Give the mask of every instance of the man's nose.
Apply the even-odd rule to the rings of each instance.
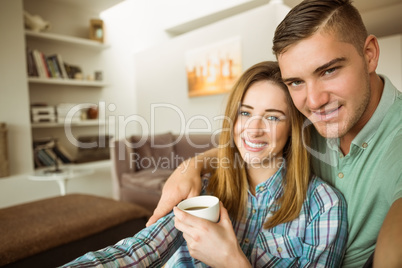
[[[307,86],[306,106],[311,110],[317,110],[321,108],[326,104],[329,102],[329,94],[325,89],[320,83],[316,82],[317,83],[309,83]]]

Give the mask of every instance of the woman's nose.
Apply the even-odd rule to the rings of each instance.
[[[260,135],[264,133],[269,127],[265,121],[261,116],[254,116],[249,119],[246,126],[246,129],[250,136],[251,135]]]

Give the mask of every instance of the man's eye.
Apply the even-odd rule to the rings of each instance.
[[[338,69],[336,67],[326,70],[324,74],[330,74],[336,71]]]
[[[303,81],[292,81],[294,82],[290,82],[289,85],[292,86],[297,86],[303,83],[301,82]]]

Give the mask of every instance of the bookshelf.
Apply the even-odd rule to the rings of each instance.
[[[40,51],[45,57],[52,54],[60,54],[65,64],[66,60],[79,66],[83,65],[82,72],[86,69],[98,70],[102,71],[102,60],[99,60],[102,52],[111,46],[97,41],[55,33],[41,32],[35,32],[28,30],[24,31],[27,47]],[[30,104],[41,102],[51,106],[56,106],[61,103],[96,103],[100,98],[102,89],[108,85],[102,80],[98,81],[94,80],[76,79],[64,77],[58,77],[28,76],[27,78],[30,95]],[[66,131],[64,121],[57,121],[45,122],[31,122],[32,138],[33,141],[44,138],[51,137],[58,140],[60,145],[66,149],[71,156],[77,155],[78,148],[66,137]],[[77,139],[81,136],[88,136],[106,133],[99,133],[99,128],[106,129],[107,122],[99,116],[99,119],[91,119],[76,121],[72,121],[67,127],[71,127],[69,131],[75,135]]]
[[[103,82],[96,81],[76,80],[70,79],[50,78],[29,77],[28,78],[28,82],[32,84],[44,84],[61,85],[74,86],[93,87],[97,87],[99,88],[107,86],[107,84]]]
[[[85,120],[77,122],[73,122],[69,125],[72,127],[77,127],[96,126],[102,126],[106,125],[106,122],[104,121],[92,120]],[[64,127],[64,123],[60,122],[41,122],[39,123],[32,123],[31,126],[33,129],[36,128],[57,128]]]
[[[59,34],[43,32],[36,32],[29,30],[25,30],[25,36],[30,39],[36,39],[41,40],[47,42],[52,42],[57,43],[68,44],[72,46],[80,47],[80,46],[84,47],[88,47],[93,49],[100,50],[106,49],[110,47],[110,45],[101,43],[100,42],[78,37],[73,37]]]

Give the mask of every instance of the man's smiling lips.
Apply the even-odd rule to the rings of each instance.
[[[313,119],[315,119],[312,121],[329,121],[335,118],[339,115],[339,111],[342,107],[342,105],[332,108],[327,108],[315,111],[311,111]]]

